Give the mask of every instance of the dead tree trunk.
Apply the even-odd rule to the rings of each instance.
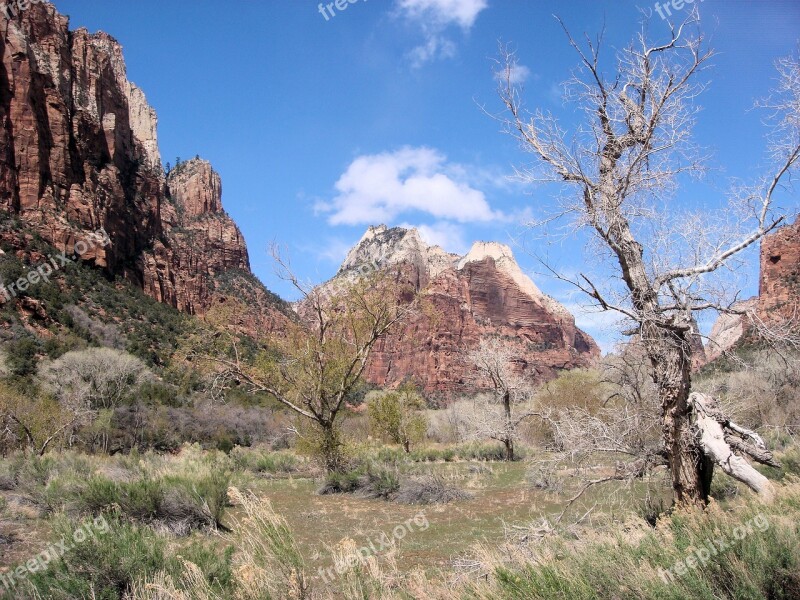
[[[692,416],[692,423],[699,439],[699,444],[703,452],[712,462],[711,469],[715,463],[727,474],[741,482],[766,499],[771,499],[774,495],[774,487],[768,479],[749,464],[743,455],[747,455],[759,463],[779,468],[781,466],[774,459],[760,436],[753,431],[742,427],[733,422],[723,413],[715,399],[705,394],[692,393],[688,400]]]

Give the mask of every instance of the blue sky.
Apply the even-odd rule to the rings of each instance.
[[[527,158],[482,110],[499,111],[493,73],[499,40],[514,45],[525,78],[526,104],[560,113],[568,127],[575,115],[561,102],[559,85],[577,63],[553,14],[558,14],[575,34],[595,34],[605,25],[607,50],[625,46],[645,19],[651,35],[658,40],[668,33],[667,25],[646,0],[358,0],[323,16],[313,0],[136,0],[54,0],[59,10],[71,17],[71,26],[106,31],[123,43],[129,78],[142,88],[159,115],[159,140],[164,162],[198,155],[210,160],[223,179],[223,204],[246,236],[254,272],[274,291],[291,299],[291,290],[275,277],[267,249],[273,240],[287,247],[296,270],[307,280],[322,281],[334,274],[347,249],[359,239],[369,224],[418,225],[427,240],[464,254],[474,240],[495,240],[511,244],[521,265],[540,287],[578,312],[578,322],[608,348],[614,337],[608,316],[585,314],[582,298],[565,285],[546,276],[538,262],[516,242],[569,271],[590,269],[580,237],[548,245],[521,225],[532,209],[551,205],[556,190],[545,187],[527,188],[508,179],[514,165],[525,165]],[[713,168],[708,180],[682,189],[673,200],[678,206],[720,207],[731,177],[750,178],[758,174],[766,132],[753,102],[766,94],[775,80],[774,60],[797,49],[800,35],[800,3],[795,0],[698,0],[705,34],[717,52],[696,133],[697,141],[709,151]],[[757,259],[749,253],[744,295],[757,293]],[[796,195],[782,198],[788,210],[797,210]]]

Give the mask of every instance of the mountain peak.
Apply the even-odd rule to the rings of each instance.
[[[378,267],[406,262],[413,264],[423,269],[431,276],[435,276],[445,269],[453,266],[459,257],[448,253],[438,246],[430,246],[424,242],[417,228],[389,227],[382,225],[370,226],[357,244],[350,250],[337,275],[368,265]]]
[[[504,259],[516,262],[514,258],[513,253],[509,246],[498,242],[493,242],[475,241],[470,250],[458,263],[458,268],[461,269],[467,264],[471,262],[478,262],[487,258],[491,258],[498,262]]]

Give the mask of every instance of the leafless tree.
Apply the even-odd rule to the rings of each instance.
[[[92,410],[115,408],[139,385],[152,376],[143,362],[137,358],[125,352],[108,348],[91,348],[86,350],[68,352],[52,362],[43,363],[39,370],[38,376],[43,386],[55,396],[61,404],[74,410],[85,408]]]
[[[519,410],[521,405],[532,400],[532,386],[515,365],[518,360],[509,347],[496,337],[483,337],[478,346],[468,354],[468,361],[476,366],[479,381],[491,384],[491,394],[484,400],[476,398],[477,405],[468,417],[471,431],[475,436],[493,439],[502,442],[505,448],[506,460],[514,461],[514,450],[520,424],[534,415],[538,415],[539,411]]]
[[[84,350],[68,352],[54,361],[42,363],[39,368],[38,376],[42,389],[54,397],[60,407],[59,413],[69,415],[69,445],[74,442],[79,429],[91,424],[105,423],[95,437],[95,441],[100,441],[102,447],[107,450],[109,439],[107,428],[111,418],[110,411],[121,404],[146,381],[153,379],[152,374],[141,360],[125,352],[109,348],[91,348]]]
[[[579,481],[576,493],[567,500],[563,510],[556,520],[560,521],[571,507],[592,487],[612,481],[625,482],[650,477],[656,469],[667,465],[658,415],[658,397],[647,368],[647,358],[637,344],[625,346],[618,354],[605,357],[598,366],[597,379],[584,378],[585,394],[598,400],[591,403],[571,402],[567,399],[550,413],[547,424],[552,431],[554,452],[535,464],[531,475],[535,485],[552,489],[560,488],[565,482],[555,474],[566,472]],[[546,386],[543,391],[550,396]]]
[[[711,55],[700,33],[691,33],[698,21],[696,11],[662,43],[652,44],[644,31],[609,64],[601,57],[602,37],[579,44],[564,27],[568,42],[577,54],[580,65],[566,86],[567,98],[584,114],[581,122],[570,137],[553,116],[540,111],[529,114],[522,108],[521,91],[512,77],[516,62],[515,54],[505,51],[500,61],[505,74],[498,89],[507,112],[502,118],[508,130],[534,158],[534,165],[518,172],[526,182],[560,182],[563,192],[561,206],[548,210],[547,221],[568,218],[575,228],[591,232],[594,246],[616,275],[606,285],[583,274],[571,281],[601,308],[618,312],[632,324],[628,333],[640,338],[659,394],[663,441],[677,503],[706,504],[716,454],[709,455],[696,429],[706,423],[690,401],[694,312],[708,310],[729,311],[737,296],[720,274],[736,268],[742,252],[784,221],[776,210],[776,196],[790,179],[800,157],[800,69],[795,58],[779,61],[780,84],[770,101],[773,139],[767,153],[772,166],[769,175],[753,186],[741,186],[730,197],[727,211],[715,217],[707,212],[694,214],[669,206],[682,178],[703,173],[703,162],[692,141],[692,128],[698,109],[697,98],[706,86],[701,79]],[[753,469],[746,462],[729,474],[747,483]]]

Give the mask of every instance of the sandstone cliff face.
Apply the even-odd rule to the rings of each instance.
[[[748,326],[746,316],[734,314],[723,314],[718,317],[712,328],[705,346],[705,363],[712,362],[729,350],[735,347],[736,343],[745,335]],[[759,299],[756,297],[736,304],[734,308],[747,312],[757,309]]]
[[[767,321],[775,319],[800,319],[800,216],[793,224],[785,226],[763,239],[761,246],[760,263],[760,277],[758,309],[761,318]]]
[[[761,240],[760,263],[759,296],[740,303],[737,307],[749,311],[755,311],[758,317],[766,323],[775,322],[783,325],[789,322],[797,323],[800,313],[800,217],[793,224],[784,226]],[[747,333],[748,325],[744,317],[736,315],[721,315],[715,324],[706,345],[706,357],[708,362],[717,358],[725,351],[734,347]]]
[[[194,159],[171,171],[167,180],[167,194],[160,206],[163,239],[154,244],[152,254],[146,252],[142,257],[143,289],[149,295],[189,313],[202,313],[210,306],[216,287],[214,279],[217,275],[234,270],[250,273],[248,253],[244,239],[235,223],[223,212],[221,201],[221,181],[208,162]]]
[[[84,29],[70,32],[67,18],[59,15],[52,5],[41,3],[32,5],[10,20],[0,11],[0,215],[14,217],[57,248],[71,254],[75,242],[102,227],[109,233],[110,245],[96,248],[82,259],[128,279],[156,299],[188,313],[201,313],[212,304],[219,275],[230,272],[250,273],[247,250],[240,231],[222,209],[220,179],[208,163],[198,160],[188,161],[165,178],[158,149],[156,116],[141,90],[128,81],[120,44],[105,33],[90,34]],[[260,285],[250,277],[247,284]]]
[[[421,239],[417,231],[381,226],[370,228],[360,242],[349,254],[333,283],[339,278],[352,276],[394,264],[406,265],[412,281],[424,298],[425,310],[418,311],[376,345],[366,372],[366,379],[377,386],[393,386],[407,379],[415,380],[429,392],[454,393],[473,390],[484,382],[475,381],[473,366],[465,361],[465,353],[475,348],[483,336],[501,337],[515,350],[517,363],[531,379],[542,381],[553,377],[558,370],[588,365],[599,356],[599,349],[588,335],[576,328],[574,319],[564,307],[542,293],[520,270],[509,248],[501,244],[477,242],[465,257],[447,253],[438,247],[429,247]]]
[[[127,81],[120,46],[107,34],[90,35],[86,30],[68,31],[68,22],[49,5],[37,3],[10,21],[0,15],[0,158],[0,203],[5,211],[16,216],[57,248],[69,251],[81,236],[102,227],[114,233],[113,244],[86,258],[114,272],[126,269],[132,257],[136,256],[159,234],[158,201],[163,188],[156,140],[147,137],[155,134],[155,126],[142,94]],[[132,108],[136,116],[132,126]]]

